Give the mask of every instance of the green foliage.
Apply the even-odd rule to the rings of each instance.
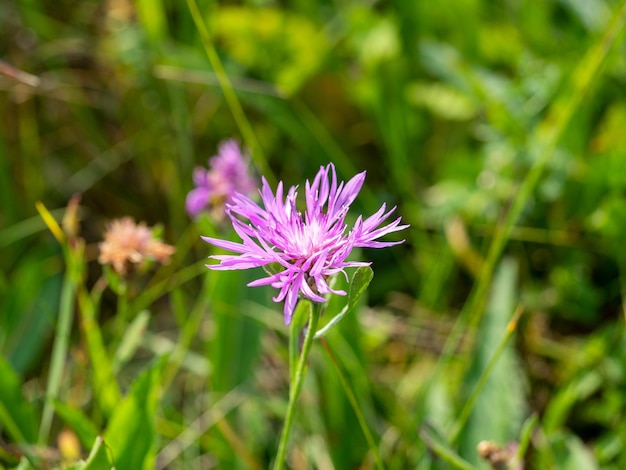
[[[110,459],[110,450],[109,450],[101,437],[97,437],[94,442],[94,444],[86,461],[83,466],[79,466],[78,469],[83,470],[108,470],[116,468],[114,464]]]
[[[156,436],[155,423],[155,416],[159,401],[159,387],[161,376],[165,363],[165,358],[161,358],[153,365],[141,373],[133,385],[129,393],[119,404],[114,411],[108,424],[103,436],[105,444],[110,447],[115,467],[119,469],[145,469],[154,468],[156,452],[154,445]]]
[[[505,334],[516,305],[517,266],[513,260],[504,260],[496,274],[489,304],[477,333],[477,340],[473,354],[474,360],[465,380],[469,391],[477,386],[483,375],[488,373],[488,377],[475,402],[470,416],[463,430],[460,444],[462,455],[472,456],[468,460],[475,464],[479,464],[477,455],[472,455],[479,442],[485,440],[507,443],[516,439],[521,429],[524,418],[527,414],[525,397],[526,393],[525,376],[510,342],[504,349],[499,350],[499,344]],[[489,363],[497,354],[496,365],[487,373]],[[498,412],[492,413],[495,408]]]
[[[21,380],[8,363],[2,358],[0,358],[0,422],[14,441],[20,443],[34,443],[36,439],[35,411],[32,406],[23,396],[21,390]]]
[[[267,468],[275,456],[310,304],[301,301],[288,328],[272,287],[246,287],[263,272],[207,271],[206,257],[215,253],[200,235],[237,240],[225,221],[205,214],[193,221],[183,211],[195,166],[206,165],[221,140],[234,137],[248,148],[257,175],[303,188],[322,163],[335,162],[341,180],[367,169],[367,180],[347,220],[372,214],[384,202],[411,225],[403,245],[384,250],[364,250],[352,256],[372,264],[331,280],[348,295],[330,297],[324,308],[297,409],[286,462],[290,468],[490,468],[476,450],[480,440],[513,449],[528,468],[626,468],[626,331],[624,324],[626,208],[624,2],[616,0],[561,0],[553,2],[490,2],[485,0],[356,2],[247,0],[241,2],[165,1],[47,2],[31,0],[0,3],[0,288],[0,466],[25,468],[128,469],[155,468]],[[97,262],[102,233],[110,220],[127,215],[158,228],[158,235],[177,249],[170,262],[124,276]],[[74,193],[83,195],[75,221],[65,208]],[[59,441],[66,432],[76,437],[75,452],[68,452]],[[51,211],[46,221],[35,211],[37,200]]]
[[[327,51],[326,37],[322,31],[317,31],[317,26],[305,17],[295,13],[272,8],[262,8],[247,6],[238,7],[224,6],[216,9],[209,17],[211,28],[229,56],[250,70],[251,75],[260,75],[277,86],[280,91],[290,95],[297,91],[309,77],[316,73]],[[310,43],[315,43],[316,47],[309,47]]]
[[[87,447],[97,440],[99,431],[89,418],[80,410],[62,402],[56,401],[54,404],[55,413],[59,416],[70,429],[75,432],[82,445]]]
[[[339,312],[333,315],[331,319],[321,328],[316,333],[315,338],[318,339],[322,337],[343,319],[345,315],[352,311],[356,306],[359,300],[369,285],[374,275],[370,267],[360,267],[352,275],[348,292],[348,301],[346,306]]]

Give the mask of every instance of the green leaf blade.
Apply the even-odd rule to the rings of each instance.
[[[315,339],[319,339],[325,335],[336,325],[350,312],[354,309],[363,294],[373,278],[373,270],[368,266],[363,267],[359,267],[355,272],[351,280],[348,295],[348,303],[344,308],[323,327],[318,330],[315,335]]]
[[[76,434],[83,446],[88,447],[97,439],[99,432],[95,425],[84,415],[82,411],[65,403],[55,400],[54,405],[55,412]]]
[[[142,372],[134,383],[130,392],[122,401],[114,411],[104,435],[104,440],[112,451],[116,469],[145,469],[153,467],[155,452],[153,446],[156,435],[154,418],[157,410],[159,386],[165,363],[165,356],[146,370]]]
[[[0,421],[5,427],[10,436],[18,443],[35,443],[37,436],[35,417],[35,411],[31,404],[24,397],[21,390],[21,385],[19,377],[4,358],[0,357]]]
[[[101,437],[98,436],[95,440],[95,442],[90,452],[89,456],[81,470],[112,470],[113,465],[110,459],[110,454],[109,450]]]

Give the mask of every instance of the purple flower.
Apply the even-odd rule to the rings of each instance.
[[[346,183],[338,181],[333,163],[321,168],[312,183],[306,182],[305,189],[306,210],[303,214],[296,209],[297,186],[291,187],[283,199],[283,185],[280,181],[274,195],[265,178],[260,192],[263,208],[242,194],[235,194],[226,206],[226,212],[243,243],[238,243],[207,237],[201,237],[207,242],[216,246],[240,254],[236,255],[217,255],[209,257],[221,261],[216,265],[207,265],[210,269],[221,270],[247,269],[277,263],[284,269],[280,272],[252,282],[248,286],[271,285],[280,290],[274,301],[279,302],[285,300],[284,310],[285,322],[289,325],[299,294],[315,302],[325,302],[323,295],[330,293],[345,295],[344,291],[332,289],[328,283],[328,277],[340,272],[347,276],[344,269],[348,267],[366,266],[372,263],[346,261],[354,247],[381,248],[398,244],[404,241],[388,242],[375,241],[384,235],[404,229],[409,225],[400,225],[400,217],[383,227],[379,227],[396,208],[386,211],[385,203],[375,214],[364,220],[360,215],[349,233],[344,221],[350,206],[358,194],[365,180],[365,172],[358,174]]]
[[[198,166],[194,171],[193,179],[196,187],[189,193],[186,199],[186,210],[191,217],[195,217],[204,210],[212,210],[215,216],[219,218],[225,203],[230,202],[235,193],[249,195],[256,189],[257,183],[250,175],[248,170],[249,162],[247,158],[243,156],[237,143],[233,140],[229,140],[220,144],[218,154],[209,160],[209,170]]]

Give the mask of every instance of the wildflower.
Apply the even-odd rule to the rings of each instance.
[[[213,157],[209,161],[209,170],[198,166],[194,171],[193,176],[195,187],[188,195],[186,199],[186,210],[191,217],[195,217],[204,210],[211,210],[214,216],[219,219],[223,217],[224,204],[230,202],[235,193],[249,195],[256,189],[257,183],[248,172],[249,162],[247,158],[243,156],[237,143],[233,140],[229,140],[222,143],[219,147],[218,155]]]
[[[102,265],[109,264],[120,274],[125,274],[128,267],[134,265],[139,266],[148,261],[153,260],[163,264],[168,263],[171,255],[175,252],[175,248],[156,239],[152,229],[147,227],[143,222],[138,225],[129,217],[126,217],[112,221],[104,235],[104,242],[99,243],[100,253],[98,260]]]
[[[375,241],[384,235],[404,229],[409,225],[400,225],[400,216],[388,225],[378,228],[396,208],[386,211],[385,203],[375,214],[366,219],[359,215],[352,229],[347,233],[347,226],[344,221],[350,206],[358,194],[365,180],[365,172],[358,174],[346,183],[338,183],[334,164],[321,167],[312,183],[306,182],[305,189],[306,211],[302,214],[296,210],[297,186],[291,187],[283,200],[283,185],[280,181],[274,194],[264,177],[260,192],[263,208],[242,194],[235,194],[226,206],[226,212],[243,243],[238,243],[207,237],[202,237],[208,243],[239,254],[235,255],[216,255],[210,257],[221,262],[216,265],[207,265],[210,269],[221,270],[247,269],[277,263],[282,267],[282,271],[251,282],[249,286],[271,285],[280,291],[273,300],[279,302],[285,300],[284,311],[285,322],[289,324],[299,295],[316,302],[325,302],[324,295],[330,293],[345,295],[344,291],[332,289],[328,282],[328,277],[341,272],[346,278],[345,268],[371,265],[366,262],[346,261],[352,250],[358,247],[381,248],[399,244],[405,241],[387,242]]]

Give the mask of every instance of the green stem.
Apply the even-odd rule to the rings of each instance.
[[[192,342],[200,327],[206,311],[212,297],[211,293],[213,289],[214,283],[211,276],[205,275],[201,292],[198,302],[195,304],[179,336],[178,340],[162,378],[161,384],[163,389],[167,390],[173,381],[181,366],[185,357],[189,351]]]
[[[149,287],[137,295],[129,306],[129,315],[133,316],[143,310],[148,309],[157,298],[169,293],[189,281],[206,273],[206,260],[201,261],[182,269],[171,276],[151,284]]]
[[[295,406],[303,384],[306,371],[307,360],[317,328],[317,326],[321,312],[322,303],[312,302],[309,321],[301,353],[299,357],[294,380],[290,385],[289,401],[284,424],[274,465],[274,470],[281,470],[284,468],[287,446],[295,414]],[[297,334],[297,331],[292,330],[292,334]]]
[[[624,28],[626,21],[626,1],[616,10],[605,32],[581,59],[573,72],[566,92],[551,105],[548,115],[537,127],[534,133],[529,139],[531,150],[535,155],[535,162],[523,181],[511,202],[511,206],[495,233],[476,283],[468,300],[459,315],[457,320],[423,392],[428,394],[428,384],[434,383],[452,360],[465,334],[479,323],[483,313],[494,272],[513,230],[539,182],[547,165],[557,148],[562,137],[585,96],[591,91],[595,79],[598,75],[609,51]]]
[[[126,280],[120,276],[119,285],[117,292],[117,311],[115,316],[113,332],[114,336],[119,340],[124,336],[124,333],[129,321],[128,294],[128,285]],[[114,347],[117,348],[118,344]]]
[[[68,348],[72,321],[74,314],[74,301],[76,293],[78,266],[81,261],[80,255],[69,247],[65,247],[66,251],[67,267],[62,288],[58,317],[49,373],[44,406],[38,439],[38,444],[44,446],[47,442],[52,422],[54,407],[54,401],[58,396]]]
[[[247,146],[252,150],[252,158],[260,171],[266,178],[270,178],[272,174],[251,126],[245,114],[228,76],[225,70],[214,46],[211,36],[201,13],[195,0],[187,0],[188,7],[210,63],[214,71],[223,94],[240,131],[242,134]]]
[[[478,467],[476,467],[462,458],[446,445],[440,442],[439,439],[430,432],[426,426],[422,426],[419,433],[421,438],[430,450],[439,457],[442,461],[447,463],[457,469],[462,470],[478,470]]]
[[[523,311],[522,307],[518,306],[512,318],[507,325],[505,333],[485,369],[482,373],[473,390],[470,396],[466,401],[452,429],[451,435],[449,440],[450,444],[455,444],[472,411],[477,400],[493,370],[506,348],[513,334],[516,330],[519,319]]]
[[[95,398],[106,415],[109,416],[122,397],[118,383],[113,371],[113,367],[105,348],[101,330],[97,320],[97,303],[89,294],[82,283],[78,285],[77,296],[79,311],[80,325],[85,341],[90,363],[93,368],[92,378]]]

